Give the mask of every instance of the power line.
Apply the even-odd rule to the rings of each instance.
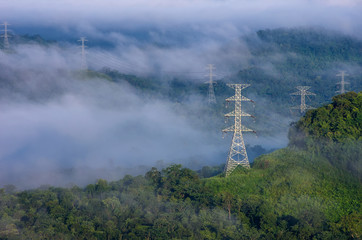
[[[97,64],[98,65],[102,65],[102,67],[111,67],[118,70],[121,69],[127,69],[127,71],[134,71],[134,69],[130,67],[126,66],[123,65],[116,61],[116,60],[100,56],[96,56],[96,59],[92,60],[94,59],[90,58],[90,61]]]
[[[133,73],[135,72],[140,73],[144,73],[146,72],[151,73],[149,70],[143,67],[138,66],[134,66],[127,64],[123,62],[118,58],[112,55],[103,53],[104,52],[97,52],[93,53],[95,60],[92,61],[98,64],[98,59],[102,59],[104,61],[100,61],[104,64],[104,67],[111,67],[117,70],[122,69],[122,70],[127,69],[127,72],[131,72]]]

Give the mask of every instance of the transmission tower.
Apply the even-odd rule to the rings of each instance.
[[[207,66],[208,71],[209,69],[209,74],[207,75],[205,75],[209,77],[208,85],[209,83],[208,98],[208,103],[210,104],[214,104],[216,103],[216,99],[214,91],[214,87],[213,84],[214,84],[213,80],[213,76],[216,76],[214,75],[213,74],[213,70],[215,69],[212,63]]]
[[[248,158],[242,132],[256,132],[246,127],[241,124],[241,117],[254,117],[249,114],[242,111],[241,105],[242,101],[246,101],[253,102],[253,101],[241,95],[241,91],[246,88],[250,86],[250,84],[226,84],[231,88],[235,89],[235,95],[231,97],[226,99],[227,102],[235,101],[235,110],[229,113],[225,114],[225,117],[234,117],[234,125],[231,126],[223,130],[222,129],[223,133],[233,132],[233,137],[226,164],[225,169],[226,177],[239,165],[244,166],[242,167],[250,168],[250,164]]]
[[[301,113],[303,113],[308,109],[315,109],[312,107],[307,105],[305,100],[305,96],[312,95],[314,95],[315,97],[316,94],[306,91],[311,88],[309,87],[311,86],[297,86],[296,88],[300,91],[290,94],[293,95],[300,95],[301,97],[301,102],[300,106],[296,106],[291,108],[292,109],[296,109],[300,110]]]
[[[81,37],[79,41],[81,42],[81,70],[86,71],[87,69],[86,53],[85,48],[86,48],[85,43],[87,41],[85,37]]]
[[[6,22],[4,22],[4,23],[0,25],[4,26],[4,30],[1,30],[5,33],[1,36],[4,38],[4,49],[7,50],[10,48],[9,42],[8,37],[9,39],[8,33],[8,29],[7,27],[11,24],[9,24]]]
[[[349,84],[349,82],[346,82],[344,78],[344,77],[349,75],[344,71],[340,71],[340,73],[335,76],[340,76],[341,78],[341,82],[336,83],[339,85],[340,85],[340,90],[336,91],[338,93],[342,94],[346,92],[345,87],[346,84]]]

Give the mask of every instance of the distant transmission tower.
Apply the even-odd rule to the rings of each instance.
[[[349,82],[346,82],[344,78],[346,76],[350,76],[344,71],[340,71],[340,73],[335,76],[341,76],[341,82],[336,83],[339,85],[340,85],[340,90],[336,91],[338,93],[342,94],[346,92],[345,87],[346,84],[349,84]]]
[[[214,75],[213,74],[213,70],[215,69],[213,65],[214,64],[209,64],[207,68],[209,70],[209,74],[205,76],[209,76],[209,80],[208,82],[209,86],[208,95],[208,103],[210,104],[214,104],[216,103],[216,99],[214,91],[214,87],[213,84],[214,84],[213,80],[213,76],[216,76]]]
[[[79,41],[81,42],[81,70],[86,71],[87,69],[86,53],[85,48],[86,48],[85,43],[87,41],[85,37],[81,37]]]
[[[8,37],[9,37],[8,34],[8,29],[7,27],[11,24],[9,24],[6,22],[4,22],[4,23],[0,25],[4,26],[4,30],[1,30],[5,32],[4,33],[2,36],[4,39],[4,49],[7,50],[10,48]]]
[[[235,110],[225,115],[225,117],[234,117],[234,125],[227,128],[223,130],[222,129],[223,133],[232,132],[234,133],[225,168],[225,172],[227,177],[238,165],[244,166],[242,167],[250,168],[250,164],[248,158],[242,132],[256,132],[248,128],[247,128],[241,124],[241,117],[254,117],[249,114],[242,111],[241,105],[242,101],[248,101],[253,102],[253,101],[241,95],[241,91],[246,88],[250,86],[250,84],[226,84],[231,88],[235,89],[235,95],[231,97],[226,99],[227,102],[235,101]]]
[[[308,109],[315,109],[312,107],[307,105],[305,100],[305,96],[312,95],[316,95],[316,94],[306,91],[311,88],[308,86],[297,86],[296,88],[300,91],[290,94],[293,95],[300,95],[301,97],[301,102],[300,106],[296,106],[291,108],[292,109],[296,109],[300,110],[301,113],[303,113]]]

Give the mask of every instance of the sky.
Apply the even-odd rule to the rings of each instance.
[[[76,1],[66,0],[55,1],[39,0],[15,0],[9,1],[1,0],[0,21],[7,21],[13,24],[13,29],[40,28],[56,29],[64,34],[85,34],[90,37],[103,37],[104,31],[131,30],[146,28],[154,28],[164,31],[173,31],[182,27],[205,33],[230,36],[241,31],[252,31],[267,28],[306,26],[323,26],[346,33],[359,35],[361,31],[361,20],[362,0],[318,0],[314,1],[308,0],[251,0],[155,0],[151,1],[145,0],[124,1],[114,0],[80,0]]]
[[[156,97],[146,96],[126,84],[116,84],[95,78],[87,82],[74,72],[80,64],[78,39],[82,36],[87,37],[88,65],[92,67],[112,66],[121,71],[141,75],[161,69],[166,72],[196,72],[195,81],[203,82],[207,64],[214,63],[220,77],[247,66],[247,62],[252,58],[250,51],[240,38],[248,33],[252,35],[259,29],[286,27],[320,27],[362,38],[362,1],[312,0],[224,0],[135,0],[131,1],[109,0],[61,0],[57,1],[41,0],[0,0],[0,22],[7,21],[12,34],[39,34],[46,39],[59,41],[60,45],[43,46],[24,44],[14,46],[16,54],[0,54],[0,77],[3,81],[0,87],[0,185],[14,184],[21,188],[30,188],[45,184],[59,185],[76,184],[84,185],[100,178],[115,180],[125,174],[139,174],[156,165],[161,167],[170,162],[179,163],[196,168],[205,165],[217,165],[225,162],[231,138],[221,139],[220,128],[210,132],[202,126],[211,119],[197,115],[204,109],[204,98],[192,94],[186,101],[187,111],[171,101]],[[283,147],[287,144],[286,131],[269,139],[265,135],[258,138],[247,137],[247,143],[253,145],[261,144],[268,149]],[[269,113],[270,118],[282,126],[287,126],[292,119],[280,117],[277,113]],[[265,62],[265,67],[271,75],[273,66]],[[260,104],[268,100],[255,96]],[[210,125],[220,125],[213,121]]]
[[[190,12],[189,18],[186,21],[198,19],[204,20],[215,19],[219,20],[223,18],[228,19],[236,18],[237,12],[246,13],[247,11],[251,15],[265,13],[272,11],[277,11],[281,12],[287,9],[297,11],[299,6],[300,16],[305,8],[310,8],[310,13],[314,12],[333,9],[343,11],[361,7],[361,1],[357,0],[318,0],[314,1],[306,0],[292,0],[288,1],[282,0],[257,0],[253,1],[245,0],[176,0],[169,1],[165,0],[155,0],[151,1],[141,0],[128,1],[110,0],[103,1],[101,0],[81,0],[77,1],[65,0],[50,2],[46,0],[14,0],[12,1],[2,1],[3,11],[7,12],[12,11],[16,14],[21,13],[25,14],[29,10],[35,13],[28,12],[27,15],[33,15],[33,18],[41,18],[44,16],[52,16],[52,19],[60,19],[63,13],[67,13],[69,21],[76,17],[97,19],[100,18],[110,18],[119,19],[136,18],[142,20],[140,14],[145,13],[144,18],[153,17],[152,21],[165,18],[170,19],[181,19],[183,14]],[[194,14],[201,10],[204,10],[203,14]],[[120,14],[112,16],[115,12]],[[158,15],[158,19],[154,17]]]

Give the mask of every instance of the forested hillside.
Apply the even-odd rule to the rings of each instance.
[[[318,109],[309,111],[301,120],[294,124],[289,133],[290,142],[290,146],[301,148],[328,159],[330,163],[337,167],[348,171],[358,178],[362,183],[362,110],[362,93],[349,92],[345,94],[333,97],[333,102]]]
[[[361,165],[360,132],[356,134],[348,128],[360,131],[361,101],[361,93],[348,93],[334,98],[332,103],[316,110],[309,111],[291,130],[289,147],[258,158],[250,170],[238,168],[226,179],[223,174],[209,178],[203,177],[212,172],[218,172],[217,168],[205,168],[199,174],[180,165],[173,165],[161,170],[153,168],[143,176],[127,176],[118,181],[110,182],[101,179],[85,187],[59,188],[45,186],[38,189],[17,192],[11,185],[0,190],[0,239],[194,239],[359,239],[362,235],[362,186],[358,177],[360,172],[352,172],[347,168],[339,167],[345,165],[345,161]],[[349,155],[350,159],[335,159],[332,153],[319,149],[314,144],[310,145],[308,141],[321,139],[321,135],[332,143],[352,143],[359,147],[350,149]],[[337,123],[336,138],[324,131],[328,125]],[[343,151],[346,145],[334,145],[336,151]],[[315,117],[324,112],[323,117]]]
[[[349,92],[345,94],[333,97],[333,102],[323,107],[308,112],[295,126],[297,131],[305,134],[304,138],[307,136],[314,139],[324,139],[328,141],[339,142],[347,142],[353,140],[362,140],[362,93]]]
[[[282,29],[262,30],[258,31],[256,38],[246,38],[246,41],[254,58],[250,62],[250,66],[242,70],[238,73],[238,79],[253,84],[253,89],[258,95],[263,96],[265,95],[271,98],[281,106],[287,107],[291,100],[290,93],[294,91],[296,86],[301,85],[311,86],[311,91],[317,94],[315,97],[311,98],[310,103],[315,107],[328,102],[339,88],[336,84],[340,79],[335,75],[342,70],[347,70],[350,74],[347,80],[351,83],[348,87],[349,90],[358,91],[362,91],[362,78],[360,67],[362,63],[362,41],[345,35],[323,29],[313,28],[304,28]]]

